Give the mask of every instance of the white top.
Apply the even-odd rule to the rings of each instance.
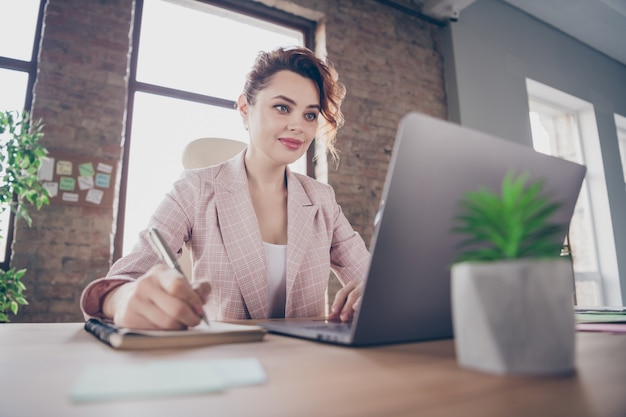
[[[269,318],[285,318],[286,291],[286,269],[287,245],[277,245],[263,242],[267,261],[268,285]]]

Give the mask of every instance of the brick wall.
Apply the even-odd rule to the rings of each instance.
[[[44,30],[40,52],[38,73],[34,91],[33,116],[45,120],[43,143],[51,152],[121,160],[122,140],[124,130],[129,52],[133,0],[86,1],[82,0],[49,0],[45,11]],[[20,222],[17,227],[13,248],[12,266],[28,268],[24,281],[29,302],[12,321],[57,322],[82,320],[78,305],[81,291],[88,282],[106,273],[111,263],[116,207],[114,203],[107,207],[85,208],[56,205],[47,206],[39,212],[32,211],[33,227],[29,229]]]
[[[322,16],[318,40],[336,66],[348,91],[343,109],[347,123],[337,136],[341,159],[337,167],[329,163],[328,182],[335,187],[337,198],[348,218],[369,244],[372,231],[372,221],[380,199],[398,121],[405,112],[414,110],[445,118],[446,110],[441,49],[440,28],[372,0],[271,0],[275,6],[307,17]],[[51,150],[120,159],[125,120],[124,114],[133,0],[88,1],[80,0],[49,0],[32,113],[46,122],[44,144]],[[80,293],[88,282],[106,273],[111,262],[116,210],[115,202],[110,208],[80,208],[54,205],[33,214],[34,224],[30,230],[18,224],[12,265],[29,268],[25,279],[29,303],[13,321],[32,321],[53,322],[82,320],[78,304]]]
[[[381,196],[398,122],[406,112],[415,110],[445,119],[446,115],[440,28],[374,1],[346,0],[315,1],[318,10],[325,14],[325,33],[328,58],[333,61],[347,89],[347,95],[342,108],[346,121],[336,140],[341,159],[338,167],[329,162],[328,182],[335,188],[338,200],[351,223],[363,236],[368,244],[372,233],[372,224]],[[312,2],[303,0],[297,2],[304,6]]]

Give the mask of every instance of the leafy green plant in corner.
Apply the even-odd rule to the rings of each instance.
[[[28,226],[32,226],[32,220],[27,209],[27,205],[34,205],[38,210],[44,205],[49,203],[49,195],[37,175],[42,162],[48,152],[39,142],[43,135],[41,121],[31,122],[29,115],[25,110],[20,117],[18,112],[9,111],[0,112],[0,214],[9,209],[15,213],[17,219],[24,219]],[[27,269],[18,269],[12,268],[7,270],[0,270],[0,322],[9,321],[8,312],[17,314],[19,305],[29,304],[24,295],[25,285],[20,281]],[[7,232],[0,229],[0,236]]]
[[[566,234],[567,225],[550,223],[550,218],[561,206],[542,195],[543,184],[540,180],[527,185],[529,175],[525,173],[516,177],[510,172],[505,175],[502,182],[500,194],[484,187],[466,193],[460,201],[460,213],[456,218],[458,225],[453,228],[454,232],[469,236],[459,244],[461,252],[456,262],[471,261],[490,261],[525,258],[553,258],[561,256],[562,245],[557,238]]]
[[[15,270],[14,267],[6,271],[0,271],[0,323],[10,321],[7,313],[10,311],[15,315],[17,314],[19,306],[28,304],[23,292],[25,291],[26,287],[21,281],[21,279],[26,272],[26,269]]]

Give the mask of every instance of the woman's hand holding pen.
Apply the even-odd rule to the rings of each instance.
[[[183,329],[197,325],[201,322],[202,309],[208,298],[211,288],[209,282],[202,282],[190,285],[182,274],[176,270],[161,264],[153,267],[135,281],[119,286],[106,296],[102,309],[106,316],[112,318],[117,326],[144,329]]]

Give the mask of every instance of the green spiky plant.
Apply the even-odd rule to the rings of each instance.
[[[31,122],[28,113],[24,111],[20,117],[18,113],[13,111],[0,112],[0,214],[9,208],[15,213],[17,219],[24,219],[28,226],[32,226],[32,220],[27,210],[27,205],[34,205],[38,210],[45,204],[49,204],[49,195],[37,175],[43,159],[47,154],[47,150],[38,142],[43,136],[41,121]],[[9,322],[8,313],[17,314],[20,305],[28,304],[24,295],[25,285],[20,281],[27,269],[18,269],[13,268],[6,270],[0,270],[0,322]],[[0,235],[7,232],[0,230]]]
[[[453,228],[454,232],[470,236],[458,245],[463,250],[456,262],[473,261],[487,261],[508,260],[524,258],[556,258],[561,256],[562,243],[558,243],[558,237],[566,235],[567,225],[550,223],[550,218],[561,206],[542,195],[543,182],[537,181],[527,185],[529,175],[526,173],[515,177],[512,172],[508,172],[502,182],[500,194],[483,187],[466,193],[460,201],[461,212],[456,218],[459,225]]]

